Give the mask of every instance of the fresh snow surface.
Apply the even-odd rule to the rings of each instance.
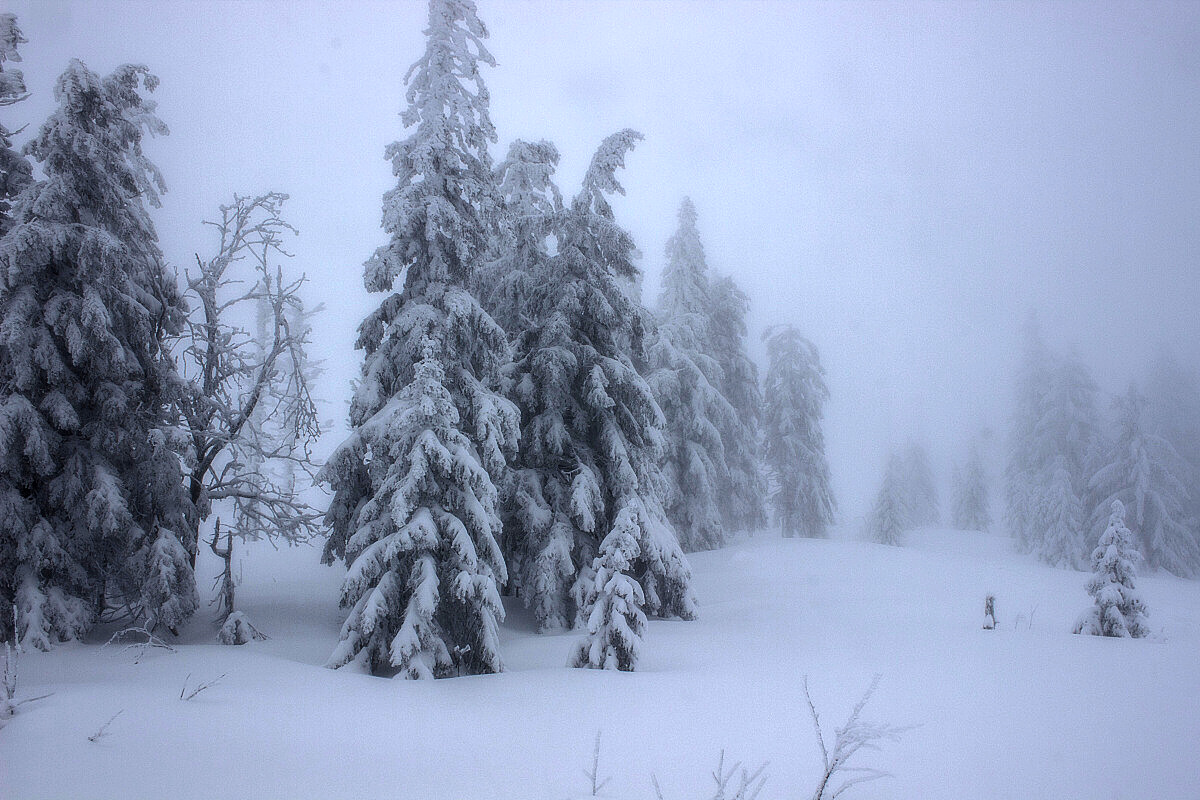
[[[866,720],[917,726],[876,752],[861,751],[858,764],[888,770],[893,777],[852,788],[842,797],[965,800],[972,798],[1086,798],[1090,800],[1196,798],[1200,777],[1200,583],[1157,574],[1138,582],[1151,615],[1152,639],[1121,640],[1071,635],[1072,624],[1089,603],[1085,573],[1048,568],[1011,552],[1007,538],[927,529],[909,534],[905,548],[838,540],[781,539],[765,533],[718,551],[691,555],[702,618],[695,622],[651,621],[636,674],[566,668],[579,634],[537,635],[528,614],[512,603],[502,633],[505,674],[427,682],[389,680],[321,667],[336,643],[344,614],[335,604],[341,569],[320,566],[315,549],[244,548],[239,606],[271,640],[235,647],[215,644],[215,625],[202,613],[170,651],[135,652],[92,643],[21,655],[18,699],[53,692],[49,698],[25,705],[0,733],[0,798],[365,798],[558,800],[587,796],[593,741],[601,731],[600,774],[612,778],[600,796],[628,800],[654,798],[649,776],[655,774],[667,800],[700,800],[713,796],[710,775],[723,748],[727,762],[769,763],[762,799],[812,797],[820,757],[801,687],[805,674],[829,736],[878,672],[883,678],[864,715]],[[985,594],[995,593],[999,630],[981,630]],[[187,701],[179,692],[223,675],[219,682]],[[218,571],[211,559],[200,564],[200,576]],[[104,736],[88,741],[116,713]]]

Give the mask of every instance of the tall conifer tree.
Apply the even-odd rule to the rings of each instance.
[[[721,431],[733,429],[735,412],[719,389],[724,373],[710,353],[711,336],[709,318],[711,300],[704,252],[696,226],[697,214],[690,200],[684,199],[679,211],[679,226],[666,245],[667,264],[658,311],[658,328],[650,356],[649,382],[666,420],[666,457],[664,469],[668,484],[667,513],[686,551],[714,549],[724,545],[725,535],[719,500],[721,488],[730,485]]]
[[[835,504],[831,489],[822,424],[824,405],[829,396],[816,347],[791,326],[782,326],[765,332],[769,364],[764,387],[764,418],[765,460],[774,486],[772,500],[777,520],[784,536],[823,537],[833,520]]]
[[[360,326],[357,346],[366,351],[361,378],[350,409],[352,433],[332,456],[321,474],[335,492],[328,515],[331,532],[324,558],[344,557],[350,566],[341,600],[350,610],[330,666],[353,664],[370,671],[419,678],[499,671],[498,626],[504,615],[499,588],[508,580],[499,542],[501,528],[496,487],[517,437],[517,410],[499,392],[501,370],[511,357],[505,333],[468,290],[498,224],[499,204],[487,147],[495,138],[480,66],[495,64],[483,41],[487,34],[472,0],[430,0],[425,52],[409,71],[403,123],[413,132],[385,150],[399,183],[383,197],[383,227],[392,238],[366,262],[364,281],[369,292],[391,292]]]
[[[182,306],[172,277],[166,270],[144,202],[156,206],[164,187],[160,174],[142,152],[143,133],[167,133],[142,91],[154,89],[158,81],[142,66],[123,66],[104,79],[73,60],[54,87],[58,108],[26,148],[42,165],[46,178],[28,186],[14,202],[12,228],[0,243],[0,524],[0,592],[4,608],[17,603],[21,639],[38,648],[81,636],[107,605],[152,627],[174,628],[193,612],[197,602],[192,566],[196,543],[190,535],[192,508],[185,491],[170,414],[180,386],[164,347],[164,337],[182,324]]]
[[[987,479],[978,447],[972,445],[966,463],[955,472],[953,507],[953,523],[956,528],[963,530],[987,531],[991,524],[990,506]]]
[[[763,528],[767,523],[766,509],[767,487],[761,464],[760,429],[762,418],[762,397],[757,366],[746,351],[748,298],[728,275],[711,283],[709,314],[710,353],[720,367],[722,378],[719,389],[734,410],[733,417],[717,421],[725,456],[726,482],[721,488],[719,504],[726,529],[752,531]]]

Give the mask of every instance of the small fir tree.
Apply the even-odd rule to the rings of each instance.
[[[628,508],[621,512],[612,529],[602,544],[594,565],[595,574],[590,586],[584,607],[587,635],[578,645],[571,661],[571,666],[628,671],[635,669],[646,626],[646,619],[642,610],[645,600],[640,586],[629,574],[639,553],[637,522]]]
[[[1136,565],[1139,558],[1131,533],[1125,524],[1125,508],[1121,500],[1113,500],[1110,507],[1111,511],[1107,525],[1091,557],[1093,574],[1087,588],[1094,601],[1094,607],[1085,612],[1075,627],[1075,633],[1116,637],[1144,638],[1149,632],[1146,607],[1135,587]]]
[[[768,353],[769,366],[765,381],[763,428],[765,442],[764,453],[767,468],[774,486],[772,502],[783,536],[823,537],[833,520],[835,504],[832,494],[822,426],[823,408],[829,396],[816,347],[790,325],[768,329],[764,334]]]

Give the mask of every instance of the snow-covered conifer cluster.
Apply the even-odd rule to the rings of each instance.
[[[1113,401],[1117,419],[1109,427],[1096,407],[1097,388],[1081,360],[1076,355],[1060,356],[1047,349],[1034,322],[1028,325],[1006,469],[1006,520],[1018,546],[1052,565],[1076,568],[1082,566],[1106,527],[1113,499],[1122,499],[1136,534],[1135,543],[1147,565],[1188,577],[1200,572],[1200,518],[1196,499],[1200,494],[1200,473],[1195,466],[1200,440],[1188,411],[1200,408],[1195,379],[1168,359],[1158,361],[1151,379],[1156,398],[1151,405],[1134,386]],[[1177,447],[1192,455],[1183,458]]]
[[[366,287],[389,295],[361,325],[358,345],[367,354],[351,411],[352,432],[321,473],[334,490],[325,559],[345,559],[350,568],[342,598],[350,612],[331,665],[357,664],[376,673],[434,676],[500,669],[494,629],[503,615],[500,594],[519,595],[541,631],[580,626],[588,634],[573,662],[633,669],[645,616],[693,618],[697,611],[685,551],[721,547],[734,530],[752,530],[764,524],[766,487],[758,447],[762,403],[756,367],[746,351],[748,301],[730,278],[710,278],[693,205],[685,198],[669,243],[662,298],[653,314],[641,304],[637,248],[614,214],[610,196],[624,193],[617,174],[642,135],[625,129],[602,141],[576,195],[567,202],[553,179],[560,155],[552,142],[515,141],[493,169],[488,145],[496,139],[480,67],[493,64],[475,4],[467,0],[431,0],[425,54],[410,70],[403,120],[411,134],[387,149],[399,183],[384,197],[384,227],[392,239],[366,264]],[[820,536],[833,517],[820,414],[827,395],[814,346],[796,339],[776,370],[775,414],[783,442],[775,474],[785,476],[789,530]]]

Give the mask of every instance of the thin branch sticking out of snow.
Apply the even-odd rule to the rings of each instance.
[[[601,732],[597,731],[594,744],[592,764],[590,772],[584,769],[584,775],[590,780],[590,795],[594,797],[599,796],[599,792],[610,782],[612,776],[601,779],[599,777],[599,760],[600,752]]]
[[[228,673],[223,673],[215,679],[197,684],[189,694],[188,689],[188,682],[191,676],[189,672],[180,693],[180,700],[189,701],[202,692],[210,688],[220,682]]]
[[[736,763],[726,771],[724,764],[724,752],[722,749],[717,766],[711,775],[716,785],[716,789],[710,800],[756,800],[767,780],[763,773],[767,766],[766,761],[752,773],[742,767],[740,762]],[[652,773],[651,782],[655,792],[656,800],[666,800],[656,777]],[[737,774],[737,782],[733,782]]]
[[[18,707],[33,702],[50,697],[52,693],[19,700],[15,700],[17,681],[17,670],[19,646],[5,642],[5,660],[2,685],[0,687],[0,727],[15,714]]]
[[[849,766],[848,762],[862,749],[878,750],[881,741],[898,741],[901,735],[912,727],[865,722],[861,718],[862,712],[879,684],[880,676],[876,675],[865,693],[855,706],[845,724],[836,730],[832,748],[827,744],[822,730],[819,716],[809,692],[807,675],[804,679],[804,692],[821,751],[824,769],[822,777],[813,796],[813,800],[834,800],[855,785],[890,776],[888,772],[868,767]],[[835,790],[830,791],[831,782],[837,774],[850,776]]]
[[[163,640],[153,634],[149,628],[145,626],[125,628],[114,634],[102,648],[118,642],[127,636],[141,635],[147,638],[145,642],[133,642],[120,649],[119,655],[131,651],[135,652],[134,664],[138,664],[148,651],[154,649],[163,649],[171,653],[176,653],[176,649]]]
[[[88,737],[88,740],[94,743],[98,742],[102,738],[108,735],[108,729],[112,723],[124,710],[121,710],[117,712],[107,721],[93,734]]]

